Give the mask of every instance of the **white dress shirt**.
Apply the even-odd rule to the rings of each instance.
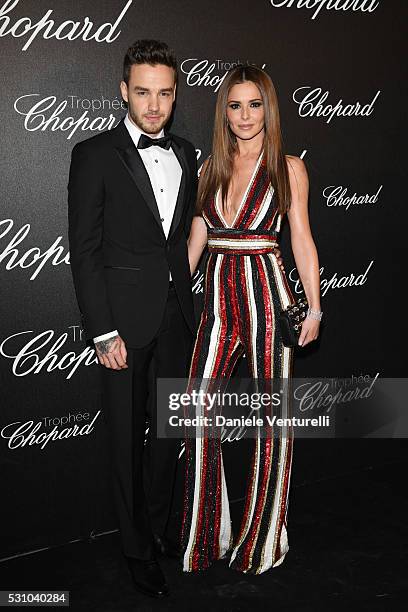
[[[167,150],[161,147],[153,145],[147,148],[138,150],[147,171],[153,190],[157,204],[164,233],[167,239],[174,214],[182,175],[182,169],[174,152],[171,147]],[[137,148],[140,136],[145,133],[131,121],[128,114],[123,121],[131,137],[134,144]],[[94,342],[102,341],[118,334],[119,331],[115,330],[93,338]],[[145,134],[152,138],[160,138],[165,134],[163,129],[157,135]],[[169,270],[169,280],[171,280],[171,274]]]

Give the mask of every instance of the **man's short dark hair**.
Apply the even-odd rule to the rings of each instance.
[[[173,68],[175,76],[175,83],[177,83],[177,61],[174,52],[170,49],[166,43],[156,40],[144,39],[137,41],[132,45],[128,49],[124,59],[123,72],[123,80],[128,84],[132,65],[143,64],[157,65],[158,64],[165,65]]]

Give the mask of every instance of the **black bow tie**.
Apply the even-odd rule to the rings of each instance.
[[[158,146],[163,148],[169,150],[172,143],[170,135],[162,136],[164,137],[154,139],[144,134],[141,134],[138,143],[138,149],[143,149],[147,148],[151,146]]]

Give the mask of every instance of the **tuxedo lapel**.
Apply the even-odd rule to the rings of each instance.
[[[137,149],[132,142],[126,149],[116,148],[116,150],[119,156],[143,197],[146,203],[150,209],[161,229],[163,229],[158,208],[153,189],[151,184],[150,179],[143,162]]]
[[[157,203],[148,173],[141,157],[131,138],[125,125],[123,119],[115,129],[115,139],[114,148],[119,157],[152,213],[165,237]],[[190,178],[190,172],[186,156],[183,147],[173,139],[172,142],[172,148],[180,164],[182,170],[182,174],[176,203],[168,238],[169,239],[176,229],[180,221],[185,203],[185,199]]]
[[[175,208],[168,238],[169,239],[177,227],[180,221],[184,207],[187,190],[187,186],[189,183],[190,173],[186,156],[183,148],[173,139],[172,142],[172,148],[179,162],[182,169],[182,174]]]

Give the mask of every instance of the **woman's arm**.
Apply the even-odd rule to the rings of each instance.
[[[207,226],[202,216],[198,215],[193,217],[190,233],[187,243],[188,247],[188,254],[191,276],[193,276],[204,249],[207,243]],[[206,171],[210,157],[208,157],[203,163],[199,171],[199,185]]]
[[[188,248],[188,255],[191,275],[193,275],[207,243],[207,227],[204,219],[200,216],[195,216],[193,219],[189,238],[187,242]]]
[[[309,224],[308,205],[309,182],[306,168],[304,163],[299,157],[286,156],[288,167],[291,191],[291,206],[288,212],[288,218],[290,226],[292,249],[297,268],[309,305],[312,310],[320,311],[320,279],[318,255]],[[320,321],[307,317],[303,323],[299,343],[303,346],[318,337]]]

